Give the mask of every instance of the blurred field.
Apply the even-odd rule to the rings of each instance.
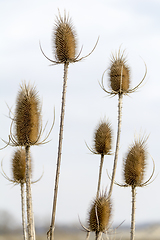
[[[78,229],[74,229],[68,228],[70,229],[64,228],[60,228],[56,231],[55,232],[55,240],[85,240],[86,238],[86,233]],[[153,225],[143,228],[139,228],[136,232],[136,240],[160,240],[160,225],[158,224],[154,225]],[[119,229],[115,231],[117,232],[112,231],[109,235],[109,240],[129,240],[130,231],[127,227],[126,229],[122,228]],[[23,240],[23,239],[22,235],[18,234],[6,234],[4,235],[0,235],[0,240]],[[43,240],[47,239],[46,234],[44,233],[42,234],[36,234],[36,240]],[[95,239],[94,235],[92,232],[89,239],[91,240]],[[103,238],[104,240],[106,239],[107,240],[106,236],[104,234]]]

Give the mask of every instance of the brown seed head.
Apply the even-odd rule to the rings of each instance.
[[[40,129],[40,108],[39,99],[36,92],[35,88],[28,86],[25,83],[21,88],[18,94],[16,103],[15,122],[16,139],[18,143],[20,146],[27,145],[32,145],[36,143],[39,139]]]
[[[104,194],[94,200],[90,208],[88,216],[88,220],[89,230],[95,232],[104,232],[107,230],[111,215],[111,204],[110,199],[107,198],[105,194]]]
[[[112,141],[112,132],[111,128],[110,123],[104,121],[100,123],[95,131],[94,136],[94,147],[95,151],[99,154],[101,154],[105,155],[110,153]]]
[[[55,28],[53,32],[53,38],[54,46],[53,44],[54,49],[54,53],[57,61],[61,62],[62,63],[69,62],[73,62],[76,56],[76,49],[77,45],[76,40],[76,35],[71,22],[71,19],[64,14],[64,18],[63,19],[59,13],[59,19],[57,16],[57,21],[55,25]]]
[[[111,89],[115,92],[120,93],[125,93],[129,90],[130,82],[130,72],[129,68],[126,64],[126,60],[123,55],[123,54],[124,53],[120,54],[120,51],[117,56],[112,55],[111,64],[109,71],[109,76]]]
[[[143,181],[145,171],[147,154],[146,150],[145,141],[136,141],[130,148],[128,153],[124,161],[124,176],[125,182],[126,184],[132,186],[136,186],[134,187],[141,185]]]
[[[25,174],[26,170],[25,172],[26,165],[25,156],[25,150],[23,149],[17,149],[19,150],[15,151],[12,161],[12,166],[13,178],[15,182],[20,183],[24,183],[26,178]]]

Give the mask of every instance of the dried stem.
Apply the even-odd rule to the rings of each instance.
[[[136,187],[134,186],[132,186],[132,208],[131,223],[131,238],[129,239],[134,240],[135,238],[135,211],[136,205],[135,207],[136,201]]]
[[[102,238],[102,232],[96,232],[96,236],[95,240],[101,240]]]
[[[28,225],[27,223],[28,231],[28,239],[31,240],[35,240],[35,231],[34,222],[32,206],[32,202],[31,185],[31,161],[29,151],[30,153],[30,146],[26,146],[25,148],[26,152],[26,192],[27,208],[27,219]]]
[[[105,155],[101,154],[101,159],[99,171],[99,177],[97,191],[97,198],[99,197],[100,189],[101,179],[102,173],[102,169],[104,160],[104,156]]]
[[[22,219],[23,233],[23,239],[25,240],[29,239],[27,237],[26,225],[25,214],[25,194],[24,183],[22,183],[20,184],[21,188],[21,201],[22,215]]]
[[[119,93],[118,111],[118,123],[117,138],[116,147],[114,160],[114,164],[113,168],[112,175],[111,183],[109,192],[109,196],[110,198],[112,193],[113,187],[113,185],[115,180],[115,176],[117,164],[118,158],[119,149],[120,141],[121,126],[122,116],[122,102],[123,94],[121,93]]]
[[[55,223],[56,205],[57,201],[58,187],[59,181],[60,169],[61,161],[62,149],[63,131],[64,122],[65,106],[66,93],[67,81],[68,69],[69,63],[67,62],[65,63],[64,64],[64,76],[63,89],[62,98],[61,115],[60,124],[59,141],[58,152],[57,165],[56,176],[55,180],[54,197],[53,204],[52,217],[50,229],[48,232],[49,239],[52,240],[54,239],[54,229]]]

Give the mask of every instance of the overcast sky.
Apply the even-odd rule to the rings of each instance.
[[[54,23],[59,10],[63,16],[64,9],[69,13],[76,31],[78,40],[78,50],[83,44],[83,50],[81,56],[88,54],[92,49],[99,35],[101,37],[95,50],[87,59],[69,66],[64,132],[63,150],[56,219],[56,223],[71,224],[78,221],[78,215],[85,226],[89,206],[96,193],[97,186],[100,157],[90,153],[85,144],[92,146],[94,129],[101,119],[108,118],[112,125],[114,139],[113,144],[113,152],[115,148],[117,125],[117,96],[110,98],[100,87],[98,81],[100,81],[104,70],[109,67],[111,52],[115,53],[119,48],[126,49],[127,58],[131,73],[131,87],[136,86],[143,77],[145,70],[143,59],[147,66],[147,76],[144,84],[137,92],[123,98],[122,129],[116,181],[123,183],[122,167],[123,159],[130,145],[136,136],[150,135],[147,143],[148,151],[154,159],[156,166],[155,176],[160,172],[159,152],[160,144],[159,136],[160,110],[160,78],[159,74],[160,64],[160,0],[154,0],[105,0],[93,1],[52,0],[4,1],[0,0],[0,79],[1,83],[0,92],[0,138],[7,140],[11,121],[7,116],[9,112],[7,104],[11,107],[13,112],[19,86],[23,80],[36,85],[42,103],[43,123],[48,122],[47,128],[48,132],[52,123],[54,106],[56,121],[50,137],[52,141],[45,145],[31,147],[33,166],[33,180],[38,179],[44,170],[44,174],[42,179],[32,187],[33,201],[33,207],[36,224],[46,221],[50,222],[51,216],[54,183],[56,166],[61,102],[61,97],[63,78],[63,65],[49,66],[50,62],[42,55],[39,46],[39,40],[46,55],[53,59],[52,34]],[[160,174],[152,184],[144,188],[137,189],[136,219],[137,223],[155,222],[160,221],[160,195],[159,190]],[[1,192],[0,203],[0,210],[9,211],[15,218],[17,222],[21,222],[20,197],[20,186],[13,186],[0,174],[0,188]],[[123,221],[130,223],[131,205],[131,189],[114,186],[112,199],[113,205],[113,215],[112,220],[114,224],[119,224]],[[15,149],[10,146],[0,152],[0,160],[3,160],[3,167],[7,175],[12,179],[11,160]],[[111,173],[113,164],[113,156],[106,156],[103,170],[102,183],[102,189],[109,188],[110,181],[107,176],[106,169]],[[146,180],[152,172],[152,161],[149,156],[146,174]],[[107,88],[108,78],[106,73],[104,80]],[[0,147],[5,146],[1,140]]]

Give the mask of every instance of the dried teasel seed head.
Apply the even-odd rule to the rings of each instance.
[[[17,150],[16,150],[12,159],[12,168],[13,178],[15,182],[20,183],[24,183],[26,178],[26,170],[25,172],[26,167],[26,163],[25,150],[23,149],[19,149]]]
[[[57,21],[55,25],[55,28],[53,32],[53,43],[55,57],[57,61],[63,63],[68,62],[72,62],[75,60],[77,44],[76,39],[76,35],[70,18],[66,16],[65,12],[63,19],[59,13],[59,17],[57,17]]]
[[[89,230],[93,232],[105,232],[108,228],[108,227],[110,220],[111,216],[111,212],[112,208],[111,207],[111,203],[110,199],[106,197],[106,194],[100,194],[102,195],[97,198],[95,198],[95,199],[91,205],[88,215],[88,220]]]
[[[112,133],[111,126],[109,122],[102,121],[101,123],[100,121],[100,123],[95,131],[94,136],[94,148],[96,152],[96,153],[105,155],[110,153],[111,149],[112,141]]]
[[[124,161],[124,176],[125,182],[127,185],[134,186],[134,187],[139,186],[142,184],[144,176],[146,164],[147,155],[146,148],[146,140],[137,140],[139,141],[135,141],[135,143],[130,147],[129,152],[128,152]]]
[[[17,143],[21,146],[25,145],[31,145],[35,144],[39,140],[40,134],[40,116],[41,118],[40,109],[40,105],[39,100],[35,87],[30,87],[29,85],[23,84],[25,85],[20,86],[20,90],[18,94],[16,103],[15,120],[15,134]]]
[[[125,93],[129,90],[130,82],[130,72],[129,68],[126,64],[126,59],[124,56],[124,51],[121,55],[120,50],[116,56],[112,55],[111,64],[109,71],[109,77],[111,89],[115,92],[120,93]]]

